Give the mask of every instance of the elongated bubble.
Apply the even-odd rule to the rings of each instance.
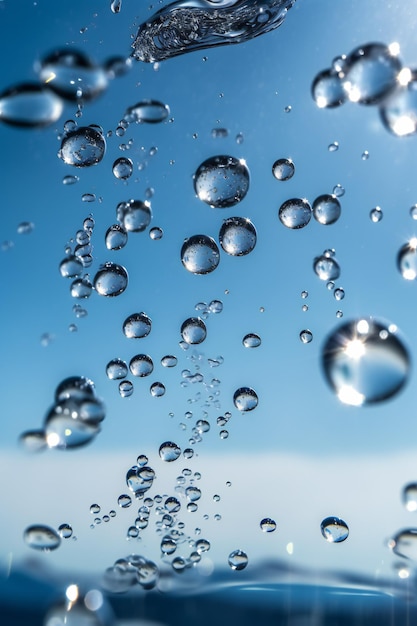
[[[58,120],[63,110],[63,104],[60,98],[48,89],[40,85],[33,83],[24,83],[10,88],[0,94],[0,120],[11,125],[29,128],[37,128],[46,126],[52,124]]]
[[[134,50],[132,56],[138,60],[148,62],[161,61],[184,53],[206,48],[236,43],[241,43],[268,32],[281,25],[288,11],[296,0],[220,0],[216,2],[205,0],[179,0],[168,5],[156,13],[148,20],[140,26],[137,36],[132,46]]]

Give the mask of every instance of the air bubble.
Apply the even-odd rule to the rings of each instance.
[[[134,387],[131,381],[125,380],[126,381],[121,381],[119,384],[119,393],[122,398],[126,398],[131,396],[132,395],[134,391]]]
[[[321,523],[320,527],[322,535],[329,543],[340,543],[344,541],[348,538],[349,532],[348,526],[342,519],[335,517],[326,517]]]
[[[57,549],[60,545],[61,539],[58,533],[53,529],[45,525],[38,524],[27,527],[24,532],[24,541],[30,548],[43,551],[49,551]]]
[[[122,202],[117,206],[116,213],[117,220],[121,223],[126,231],[131,232],[143,232],[150,224],[152,217],[151,205],[148,201],[134,200],[130,200],[127,202]]]
[[[339,218],[341,213],[341,206],[336,196],[327,194],[325,194],[316,198],[313,204],[312,209],[314,218],[321,224],[326,225],[334,224]]]
[[[105,245],[108,250],[119,250],[123,248],[127,244],[128,238],[128,234],[126,230],[119,224],[112,224],[107,230],[105,236]]]
[[[63,104],[60,98],[47,88],[33,83],[24,83],[8,89],[0,94],[0,121],[14,126],[30,128],[40,128],[55,123],[61,115],[63,110]]]
[[[407,511],[412,512],[417,512],[417,483],[408,483],[404,488],[402,494],[402,500],[405,507]]]
[[[181,450],[177,444],[173,442],[169,441],[160,445],[159,451],[159,455],[162,460],[167,462],[171,462],[177,460],[181,454]]]
[[[106,371],[107,377],[111,380],[120,380],[126,377],[128,372],[127,364],[122,359],[116,358],[109,361],[106,367]]]
[[[154,368],[153,362],[150,356],[145,354],[138,354],[131,359],[129,364],[129,368],[132,374],[137,377],[145,377],[151,374]]]
[[[148,336],[151,331],[152,325],[152,321],[150,317],[144,312],[136,313],[129,315],[123,323],[122,329],[125,336],[130,339],[144,338],[144,337]]]
[[[312,211],[310,204],[306,199],[296,198],[288,200],[282,204],[279,210],[278,216],[282,224],[288,228],[293,229],[300,229],[305,227],[310,222]]]
[[[318,74],[314,80],[311,89],[313,98],[319,108],[332,108],[337,107],[344,103],[346,99],[346,93],[344,89],[338,72],[331,69],[326,69]]]
[[[131,159],[124,157],[120,157],[115,160],[112,167],[113,175],[118,179],[123,180],[127,180],[132,175],[133,171],[133,163]]]
[[[119,295],[124,292],[128,284],[128,275],[126,270],[123,266],[110,262],[108,262],[103,265],[101,265],[99,270],[96,274],[94,280],[94,287],[98,294],[107,297],[114,297]]]
[[[198,198],[209,205],[214,208],[225,208],[233,206],[240,202],[246,195],[249,188],[249,171],[244,160],[229,156],[222,156],[210,157],[199,166],[194,176],[194,188]]]
[[[311,342],[313,339],[313,335],[311,331],[307,329],[301,331],[299,336],[302,343],[306,344]]]
[[[96,128],[90,127],[81,127],[65,135],[62,141],[59,156],[66,164],[78,167],[89,167],[97,164],[103,159],[106,148],[106,143],[102,134]]]
[[[150,388],[150,392],[153,397],[160,397],[164,395],[165,395],[166,389],[164,384],[158,381],[151,384]]]
[[[324,254],[314,259],[313,267],[314,271],[320,280],[327,281],[332,281],[338,279],[340,275],[340,267],[338,263],[334,257]]]
[[[204,235],[195,235],[184,240],[181,250],[181,260],[184,267],[190,272],[194,274],[205,275],[215,270],[219,264],[220,258],[219,250],[217,244],[211,237]]]
[[[417,238],[412,238],[409,242],[403,245],[400,249],[397,255],[397,266],[400,273],[403,278],[407,280],[415,280],[417,277]]]
[[[383,217],[383,213],[382,209],[378,206],[371,210],[369,216],[371,220],[373,223],[377,223],[381,221]]]
[[[242,341],[243,346],[246,348],[255,348],[260,346],[261,344],[261,337],[255,333],[249,333],[244,336],[244,337]]]
[[[287,158],[280,158],[273,163],[272,169],[272,173],[275,179],[282,181],[286,181],[290,180],[293,176],[295,172],[295,168],[294,164],[292,160]]]
[[[219,232],[219,241],[223,250],[230,255],[235,256],[243,256],[249,254],[254,248],[256,244],[257,238],[256,230],[253,224],[248,218],[238,217],[232,217],[224,220]]]
[[[246,412],[251,411],[257,407],[258,403],[258,397],[255,391],[248,387],[243,387],[236,390],[233,397],[233,401],[236,408],[242,412]]]
[[[229,566],[234,570],[239,571],[245,569],[248,563],[248,556],[244,551],[240,550],[235,550],[229,554],[228,561]]]
[[[205,339],[207,334],[206,327],[202,319],[197,317],[191,317],[184,321],[181,327],[181,335],[183,340],[188,344],[193,345],[202,343]]]
[[[275,531],[277,527],[276,523],[273,519],[269,518],[265,518],[261,520],[260,525],[261,530],[266,533],[270,533]]]
[[[125,119],[132,122],[143,123],[160,123],[166,120],[170,114],[169,106],[157,100],[144,100],[128,108],[125,115]]]

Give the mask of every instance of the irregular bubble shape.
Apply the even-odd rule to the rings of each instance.
[[[129,365],[129,368],[132,374],[137,377],[145,377],[151,374],[154,368],[152,359],[149,355],[143,354],[139,354],[131,358]]]
[[[130,397],[133,394],[134,390],[133,382],[126,380],[119,382],[119,393],[122,398]]]
[[[401,63],[393,47],[378,43],[370,43],[355,49],[347,57],[343,80],[343,87],[350,101],[368,105],[378,104],[397,86],[397,78],[401,68]]]
[[[317,74],[313,81],[311,89],[313,99],[319,108],[334,108],[344,103],[347,97],[339,72],[332,69],[327,69]]]
[[[63,108],[63,104],[60,98],[44,86],[33,83],[22,83],[22,84],[14,86],[0,93],[0,121],[4,122],[10,125],[28,128],[39,128],[47,126],[56,122],[62,114]]]
[[[127,376],[128,370],[126,362],[118,358],[115,358],[108,362],[106,367],[106,371],[107,377],[111,380],[119,380],[124,378]]]
[[[282,224],[288,228],[293,229],[300,229],[305,227],[310,222],[312,211],[310,204],[306,199],[296,198],[288,200],[282,204],[278,212],[278,216]]]
[[[82,202],[86,202],[88,203],[95,202],[96,198],[95,194],[89,193],[84,193],[81,197]]]
[[[380,105],[380,116],[385,128],[398,137],[408,136],[416,134],[417,130],[417,70],[412,70],[390,95],[387,96]]]
[[[119,295],[124,292],[128,284],[128,275],[126,270],[123,266],[110,262],[101,265],[94,279],[94,287],[98,294],[107,297],[114,297]]]
[[[149,335],[151,331],[152,325],[152,320],[145,312],[141,312],[132,314],[126,318],[124,322],[122,327],[124,335],[128,338],[143,338]]]
[[[232,217],[224,220],[219,232],[219,241],[222,248],[227,254],[234,256],[243,256],[249,254],[254,248],[256,244],[257,238],[256,230],[253,224],[248,218],[238,217]]]
[[[122,4],[122,0],[112,0],[110,6],[112,13],[117,14],[121,11]]]
[[[242,343],[245,348],[255,348],[260,346],[261,344],[261,337],[255,333],[247,333],[243,338]]]
[[[125,119],[130,122],[145,123],[152,123],[150,124],[160,123],[166,120],[170,114],[170,110],[169,106],[157,100],[147,99],[149,100],[143,100],[128,108],[125,114]]]
[[[229,554],[228,561],[229,566],[234,570],[239,571],[245,569],[248,563],[248,558],[247,554],[243,551],[238,549],[233,551]]]
[[[70,293],[73,298],[81,299],[85,299],[89,298],[92,292],[93,288],[92,284],[88,278],[84,277],[85,278],[78,278],[74,280],[71,284]]]
[[[82,376],[73,376],[65,379],[57,386],[54,396],[56,402],[61,402],[70,399],[80,401],[84,401],[90,399],[95,399],[95,387],[93,381]]]
[[[299,336],[302,343],[306,344],[311,342],[313,340],[313,336],[312,332],[308,329],[306,329],[301,331]]]
[[[280,158],[273,163],[272,169],[272,173],[275,178],[280,181],[287,181],[292,178],[295,172],[295,168],[294,164],[292,160],[287,158]]]
[[[143,589],[151,589],[155,587],[158,581],[159,577],[159,569],[155,563],[143,557],[142,556],[140,562],[135,562],[137,581]]]
[[[313,267],[314,271],[320,280],[327,281],[332,281],[337,279],[340,275],[341,270],[339,265],[335,258],[326,254],[320,256],[315,258],[313,263]]]
[[[162,382],[156,381],[150,386],[150,392],[153,397],[160,397],[164,395],[165,395],[166,390],[165,386]]]
[[[126,157],[120,157],[115,160],[112,167],[113,175],[118,179],[123,180],[127,180],[132,175],[133,171],[133,164],[132,160]]]
[[[402,495],[402,500],[405,507],[409,512],[413,512],[417,511],[417,483],[409,483],[403,488]]]
[[[324,194],[317,197],[314,201],[312,206],[313,216],[320,224],[328,225],[334,224],[339,218],[341,213],[341,206],[337,197],[332,194]]]
[[[106,72],[107,76],[110,80],[121,77],[125,75],[129,72],[132,67],[132,60],[130,57],[118,56],[113,56],[105,60],[103,66]]]
[[[369,216],[370,218],[373,223],[379,223],[383,218],[383,213],[382,209],[378,206],[376,207],[375,207],[370,211]]]
[[[49,551],[57,549],[60,545],[61,539],[59,535],[55,530],[48,526],[40,524],[35,524],[26,528],[24,532],[24,542],[31,548],[43,551]]]
[[[24,235],[32,233],[35,227],[33,222],[24,221],[24,222],[19,223],[18,227],[17,228],[17,233],[20,234],[24,234]]]
[[[351,405],[360,406],[384,401],[396,395],[403,387],[409,378],[410,370],[410,356],[402,341],[397,335],[397,327],[393,324],[387,324],[371,318],[360,318],[345,323],[334,330],[325,341],[322,351],[322,366],[325,378],[341,402]]]
[[[73,535],[73,531],[72,527],[69,524],[66,523],[62,524],[58,527],[58,534],[59,534],[61,538],[65,538],[65,539],[69,538]]]
[[[177,365],[178,359],[173,355],[164,355],[166,356],[162,357],[161,362],[162,366],[169,368],[174,367]]]
[[[179,511],[181,507],[181,503],[180,502],[176,497],[170,496],[165,501],[165,507],[169,513],[174,513],[179,512]]]
[[[343,300],[345,296],[345,292],[343,288],[338,287],[338,288],[335,289],[333,294],[335,299],[338,301],[339,301]]]
[[[150,238],[153,240],[158,240],[162,239],[163,235],[163,230],[159,227],[154,227],[150,229],[149,234]]]
[[[338,198],[343,196],[345,193],[345,188],[339,183],[337,183],[333,188],[333,195],[334,195]]]
[[[129,469],[126,475],[126,482],[129,489],[138,497],[148,491],[152,487],[153,481],[155,477],[155,471],[150,467],[145,465],[143,466],[134,466]]]
[[[330,543],[340,543],[346,540],[349,534],[349,530],[347,524],[341,519],[337,517],[326,517],[321,523],[320,527],[322,536]]]
[[[45,438],[45,434],[43,430],[30,430],[22,433],[19,438],[19,443],[29,452],[38,452],[45,449],[47,445]]]
[[[54,405],[45,418],[44,426],[46,442],[49,448],[66,449],[80,447],[90,443],[97,435],[100,431],[99,425],[95,423],[73,417],[75,411],[69,400],[64,403]]]
[[[258,397],[256,393],[252,388],[246,387],[241,387],[235,391],[233,398],[234,406],[239,410],[243,412],[251,411],[257,407],[258,403]]]
[[[179,0],[162,8],[141,25],[132,46],[134,50],[132,56],[138,60],[148,62],[161,61],[184,53],[211,47],[244,42],[270,31],[280,26],[295,0],[240,0],[231,4],[229,0],[221,0],[217,2],[206,0]]]
[[[159,450],[159,455],[162,460],[167,462],[171,462],[177,460],[181,454],[181,450],[179,446],[175,443],[171,441],[167,441],[160,445]]]
[[[247,194],[249,187],[249,171],[245,161],[231,156],[223,155],[211,157],[203,162],[197,169],[194,175],[194,188],[198,198],[213,208],[227,208],[235,205],[241,201]]]
[[[333,152],[338,151],[339,147],[339,143],[336,141],[329,144],[328,149],[329,152]]]
[[[128,234],[124,227],[119,224],[112,224],[107,230],[105,236],[105,245],[108,250],[119,250],[123,248],[127,243],[128,239]]]
[[[195,235],[185,239],[181,249],[181,259],[182,263],[187,270],[193,274],[204,275],[214,271],[218,266],[220,259],[220,255],[218,247],[215,241],[211,237],[204,235]]]
[[[205,339],[207,334],[206,326],[204,322],[201,318],[197,317],[191,317],[184,321],[181,327],[181,334],[182,338],[187,344],[194,345],[202,343]]]
[[[65,185],[71,185],[75,184],[79,181],[79,177],[74,175],[67,175],[63,177],[62,182]]]
[[[209,303],[208,308],[209,313],[217,314],[221,313],[223,310],[223,302],[219,300],[213,300]]]
[[[393,536],[388,545],[397,556],[403,557],[417,562],[417,528],[408,528],[400,531]]]
[[[260,523],[260,527],[263,532],[268,533],[273,532],[276,530],[277,526],[276,521],[270,518],[263,518]]]
[[[126,202],[119,203],[116,210],[116,215],[118,220],[128,232],[143,232],[150,224],[152,217],[151,205],[148,201],[134,200],[133,199]]]
[[[106,143],[103,135],[99,130],[91,126],[80,127],[64,136],[62,140],[61,147],[58,156],[68,165],[79,167],[89,167],[97,164],[103,159],[106,149]]]
[[[409,280],[415,280],[417,277],[417,238],[412,238],[409,242],[403,245],[400,249],[397,255],[397,266],[400,273],[404,279]]]
[[[73,278],[77,276],[82,273],[83,269],[83,265],[81,261],[77,256],[70,254],[62,260],[59,266],[59,269],[62,277]]]
[[[64,98],[71,101],[89,101],[101,94],[107,87],[108,82],[105,70],[100,66],[95,65],[89,58],[78,50],[68,49],[62,49],[53,52],[41,60],[39,70],[39,77],[42,82],[59,95]]]
[[[186,498],[191,502],[193,503],[198,501],[199,500],[200,500],[202,494],[200,489],[194,485],[190,485],[192,486],[187,487],[185,491]]]

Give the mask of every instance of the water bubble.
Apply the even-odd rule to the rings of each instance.
[[[386,97],[397,86],[397,77],[401,69],[401,63],[391,47],[378,43],[372,43],[357,48],[350,53],[347,59],[346,68],[343,79],[343,87],[350,101],[368,105],[376,104]]]
[[[346,98],[346,93],[343,87],[339,72],[332,69],[326,69],[318,74],[313,81],[311,89],[313,98],[319,108],[333,108],[339,106],[345,102]]]
[[[92,441],[100,431],[98,423],[92,420],[82,418],[81,407],[73,399],[68,400],[54,405],[47,414],[44,422],[45,436],[47,444],[49,448],[63,449],[72,448],[83,446]],[[104,411],[101,414],[103,420]]]
[[[153,397],[160,397],[164,395],[166,391],[165,385],[162,383],[157,381],[157,382],[152,383],[150,387],[150,392]]]
[[[101,265],[99,270],[96,274],[94,280],[94,287],[98,294],[103,296],[110,297],[118,296],[125,291],[128,283],[128,275],[126,270],[123,266],[110,262],[108,262],[103,265]]]
[[[269,518],[263,518],[260,523],[260,527],[263,532],[268,533],[272,532],[276,530],[277,526],[276,522],[273,519]]]
[[[295,168],[294,164],[292,160],[287,158],[280,158],[273,163],[272,169],[272,173],[275,178],[280,181],[287,181],[292,178],[295,172]]]
[[[162,366],[169,368],[174,367],[177,365],[178,359],[173,355],[164,355],[166,356],[162,357],[161,362]]]
[[[129,57],[118,56],[114,56],[107,59],[106,60],[103,65],[106,72],[107,76],[110,80],[121,77],[127,74],[130,70],[132,66],[132,59]]]
[[[224,220],[219,232],[219,241],[223,250],[230,255],[235,256],[242,256],[251,252],[255,248],[257,237],[256,230],[253,224],[248,218],[238,217],[232,217]]]
[[[311,342],[313,339],[313,335],[311,331],[307,329],[301,331],[299,336],[302,343],[306,344]]]
[[[81,376],[73,376],[65,379],[57,386],[54,397],[56,402],[61,402],[69,399],[82,401],[95,399],[95,395],[94,384],[91,380]]]
[[[177,460],[181,454],[181,450],[177,444],[173,442],[169,441],[160,445],[159,451],[159,455],[162,460],[167,462],[171,462]]]
[[[218,247],[214,240],[210,237],[205,235],[195,235],[185,239],[181,249],[181,259],[182,263],[187,270],[192,273],[202,275],[210,273],[217,268],[220,260],[220,256]]]
[[[345,292],[344,289],[339,287],[335,289],[333,294],[335,299],[338,301],[339,301],[343,300],[345,296]]]
[[[305,227],[310,222],[312,211],[310,204],[306,199],[296,198],[288,200],[281,205],[278,215],[282,224],[288,228],[293,229],[299,229]]]
[[[91,294],[93,289],[93,285],[87,277],[82,278],[78,278],[73,281],[71,285],[70,291],[72,298],[83,299],[89,298]]]
[[[336,317],[338,318],[342,318],[343,316],[343,311],[339,310],[337,310],[336,313]]]
[[[219,300],[213,300],[209,303],[208,307],[208,311],[213,314],[218,314],[222,312],[223,310],[223,302]]]
[[[150,229],[149,234],[150,238],[153,240],[158,240],[162,239],[163,235],[163,230],[159,227],[154,227]]]
[[[324,538],[330,543],[338,543],[342,542],[346,540],[349,534],[349,530],[347,524],[342,519],[335,517],[327,517],[322,521],[320,526],[321,532]]]
[[[82,202],[86,202],[88,203],[95,202],[96,198],[95,194],[91,193],[83,193],[81,197]]]
[[[113,162],[112,170],[114,175],[117,179],[126,180],[132,175],[133,171],[133,163],[131,159],[124,157],[120,157]]]
[[[345,192],[345,188],[339,183],[337,183],[333,188],[333,195],[337,198],[344,196]]]
[[[121,494],[118,498],[117,502],[119,507],[122,508],[126,508],[130,507],[132,503],[132,499],[129,495],[125,494]]]
[[[199,500],[200,500],[202,494],[200,489],[194,485],[190,485],[192,486],[187,487],[185,491],[186,498],[191,502],[193,503],[198,501]]]
[[[117,14],[121,11],[122,4],[122,0],[112,0],[110,6],[112,13]]]
[[[233,401],[236,408],[242,412],[246,412],[251,411],[257,407],[258,403],[258,397],[255,391],[248,387],[243,387],[236,390],[233,397]]]
[[[229,566],[234,570],[239,571],[245,569],[248,563],[248,556],[244,551],[240,550],[235,550],[229,554],[228,561]]]
[[[59,269],[62,277],[73,278],[79,275],[83,271],[83,266],[79,258],[74,255],[69,255],[62,260],[59,266]]]
[[[409,212],[410,216],[413,220],[417,220],[417,204],[410,207]]]
[[[405,507],[409,512],[413,512],[417,511],[417,483],[408,483],[404,488],[402,494],[402,500]]]
[[[181,327],[181,335],[183,340],[188,344],[193,345],[202,343],[205,340],[207,333],[205,324],[201,318],[195,317],[191,317],[184,321]]]
[[[127,202],[121,202],[117,207],[116,214],[119,221],[128,232],[143,232],[150,224],[152,217],[151,204],[146,201],[144,202],[140,200],[131,200]]]
[[[224,128],[213,128],[211,132],[211,137],[215,139],[222,138],[227,138],[229,134],[229,133],[228,129]]]
[[[144,100],[128,108],[125,115],[126,120],[139,123],[160,123],[166,120],[170,114],[170,109],[168,105],[156,100]]]
[[[390,541],[388,545],[396,555],[402,557],[415,561],[417,561],[417,528],[408,528],[398,532]]]
[[[71,185],[75,184],[79,181],[79,177],[74,175],[67,175],[63,177],[62,182],[65,185]]]
[[[397,255],[397,266],[399,271],[404,279],[409,280],[415,280],[417,277],[417,238],[412,238],[409,242],[403,245],[400,249]]]
[[[381,221],[383,217],[383,213],[382,209],[378,206],[371,210],[369,216],[371,220],[373,223],[377,223]]]
[[[100,514],[101,508],[98,504],[94,503],[90,506],[90,513],[94,515]]]
[[[213,208],[227,208],[235,205],[245,197],[249,188],[249,171],[245,161],[231,156],[222,155],[209,158],[199,166],[194,176],[194,188],[198,198]]]
[[[77,167],[87,167],[98,164],[103,158],[106,150],[106,142],[101,132],[91,126],[86,127],[81,127],[65,135],[62,141],[59,156],[67,165],[71,165]]]
[[[48,526],[40,524],[32,525],[26,528],[24,532],[24,541],[29,547],[37,550],[48,551],[54,550],[58,548],[61,542],[61,539],[58,533],[53,529]]]
[[[336,141],[328,145],[328,150],[329,152],[333,152],[338,151],[339,147],[339,143]]]
[[[83,229],[90,234],[91,234],[94,229],[95,225],[95,222],[91,214],[86,218],[84,219],[83,224]],[[79,178],[77,177],[76,177],[77,179]]]
[[[143,312],[132,314],[126,318],[124,322],[122,327],[124,335],[128,338],[143,338],[149,335],[151,331],[152,323],[151,318]]]
[[[69,524],[66,523],[62,524],[58,527],[58,534],[59,534],[61,538],[69,538],[73,535],[73,531],[72,527]]]
[[[126,377],[128,372],[127,364],[122,359],[116,358],[108,362],[106,367],[106,371],[107,377],[111,380],[118,380],[122,379]]]
[[[20,234],[25,234],[23,235],[30,234],[34,229],[34,223],[32,222],[24,221],[19,224],[17,228],[17,233]]]
[[[134,391],[134,387],[132,382],[127,380],[124,380],[119,383],[119,393],[122,398],[126,398],[131,396],[132,395]]]
[[[346,404],[358,406],[380,402],[388,399],[397,394],[407,381],[410,371],[410,358],[407,350],[397,335],[396,325],[383,323],[371,318],[360,318],[345,323],[334,330],[327,339],[322,349],[322,363],[325,379],[337,395],[340,401]]]
[[[144,465],[142,466],[134,466],[127,471],[126,478],[126,482],[129,489],[134,493],[136,497],[139,497],[151,488],[155,477],[155,472],[151,467]],[[143,512],[141,514],[143,518]],[[146,521],[149,516],[148,514]]]
[[[71,332],[77,332],[78,330],[78,328],[76,324],[72,323],[68,326],[68,330]]]
[[[254,333],[249,333],[244,336],[244,337],[242,341],[244,347],[247,348],[255,348],[260,346],[261,344],[261,340],[260,336]]]
[[[43,430],[30,430],[22,433],[19,438],[19,443],[29,452],[38,452],[45,449],[47,444],[46,445],[45,434]]]
[[[330,225],[334,223],[339,219],[341,212],[341,206],[336,196],[327,194],[325,194],[316,198],[313,203],[312,208],[314,218],[321,224],[326,225]]]
[[[397,87],[380,105],[380,113],[381,119],[385,127],[393,134],[398,137],[409,136],[416,134],[417,130],[417,71],[411,71],[404,82],[405,84],[400,83]]]
[[[129,368],[131,372],[134,376],[141,377],[145,377],[151,374],[154,368],[152,358],[148,355],[142,354],[138,354],[131,359],[129,364]]]
[[[314,271],[319,278],[324,281],[335,280],[340,277],[340,267],[336,259],[330,256],[324,254],[320,256],[315,258],[313,263],[313,267]]]
[[[46,126],[55,123],[61,115],[63,110],[63,104],[60,98],[47,88],[33,83],[24,83],[10,88],[0,93],[0,121],[16,126],[30,128],[37,128]]]
[[[105,245],[108,250],[119,250],[123,248],[126,244],[128,240],[128,234],[126,230],[119,224],[112,224],[107,230],[105,236]]]

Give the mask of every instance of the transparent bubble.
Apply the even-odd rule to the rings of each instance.
[[[211,132],[211,137],[215,139],[224,138],[228,137],[229,133],[228,129],[224,128],[213,128]]]
[[[178,359],[173,355],[164,355],[166,356],[162,357],[161,362],[162,366],[169,368],[174,367],[177,365]]]
[[[186,498],[191,502],[196,502],[200,499],[202,494],[201,490],[197,487],[192,485],[192,486],[187,487],[185,491]]]
[[[369,105],[381,102],[397,85],[397,77],[401,69],[401,63],[390,47],[379,43],[372,43],[357,48],[350,53],[347,59],[343,80],[343,87],[349,99],[353,102]]]
[[[342,519],[335,517],[327,517],[322,521],[320,526],[321,532],[324,538],[330,543],[339,543],[344,541],[348,538],[349,532],[348,526]]]
[[[242,256],[251,252],[255,248],[257,237],[256,230],[253,224],[248,218],[238,217],[232,217],[224,220],[219,232],[219,241],[223,250],[230,255],[235,256]]]
[[[260,346],[261,344],[261,340],[260,336],[254,333],[249,333],[244,336],[244,337],[242,341],[244,347],[247,348],[255,348]]]
[[[248,556],[244,551],[240,550],[235,550],[229,554],[228,561],[229,566],[234,570],[239,571],[245,569],[248,563]]]
[[[90,379],[80,376],[73,376],[65,379],[57,386],[54,397],[56,402],[61,402],[69,399],[83,401],[87,399],[95,399],[95,394],[94,383]]]
[[[32,222],[25,221],[20,223],[19,224],[17,228],[17,233],[20,234],[25,234],[23,235],[30,234],[34,229],[34,223]]]
[[[19,438],[19,443],[29,452],[38,452],[45,449],[47,444],[46,445],[45,434],[43,430],[30,430],[22,433]]]
[[[72,101],[82,100],[83,101],[89,101],[101,94],[106,88],[108,83],[106,73],[101,66],[96,66],[87,56],[80,52],[72,49],[63,49],[55,51],[47,56],[40,62],[39,75],[40,81],[47,84],[49,88],[65,99]]]
[[[183,340],[188,344],[193,345],[202,343],[205,339],[207,334],[206,326],[202,319],[197,317],[191,317],[184,321],[181,327],[181,335]]]
[[[306,199],[296,198],[288,200],[282,204],[279,210],[278,216],[282,224],[288,228],[293,229],[299,229],[305,227],[310,222],[312,211],[310,204]]]
[[[71,285],[70,291],[72,298],[83,299],[89,298],[91,294],[93,289],[93,285],[87,277],[82,278],[78,278],[73,281]]]
[[[330,152],[334,152],[338,151],[339,147],[339,143],[336,141],[328,145],[328,151]]]
[[[158,381],[151,384],[150,388],[150,392],[153,397],[160,397],[164,395],[165,395],[166,389],[164,384]]]
[[[143,232],[150,224],[152,217],[151,205],[148,201],[134,200],[129,200],[131,201],[119,203],[116,210],[116,215],[118,220],[128,232]]]
[[[122,0],[112,0],[110,6],[112,13],[117,14],[121,11],[122,4]]]
[[[94,515],[100,514],[101,508],[98,504],[92,503],[94,504],[90,505],[90,513]]]
[[[126,477],[126,481],[128,488],[135,494],[136,498],[145,493],[152,487],[153,481],[155,477],[155,472],[151,467],[144,465],[140,466],[134,466],[128,470]]]
[[[330,256],[324,254],[314,259],[313,267],[314,271],[319,278],[324,281],[332,281],[338,279],[340,275],[340,267],[336,259]]]
[[[409,512],[413,512],[417,511],[417,483],[408,483],[403,489],[402,496],[402,500],[405,507]]]
[[[134,563],[137,570],[136,574],[138,583],[145,589],[152,589],[156,584],[159,578],[159,569],[155,563],[141,556],[139,562]]]
[[[150,229],[149,234],[150,238],[153,240],[158,240],[162,239],[163,235],[163,230],[159,227],[154,227]]]
[[[414,206],[410,207],[409,212],[410,216],[413,220],[417,220],[417,205],[412,205]]]
[[[333,195],[337,197],[337,198],[342,197],[345,193],[345,188],[339,183],[337,183],[333,188]]]
[[[66,164],[78,167],[87,167],[96,165],[103,159],[106,148],[106,142],[101,132],[91,126],[86,127],[81,127],[65,135],[62,141],[59,156]]]
[[[339,219],[341,212],[341,206],[336,196],[327,194],[323,194],[315,199],[312,206],[313,216],[320,224],[326,225],[330,225],[334,223]]]
[[[132,503],[132,499],[129,495],[125,494],[121,494],[118,498],[117,502],[119,507],[122,508],[126,508],[130,507]]]
[[[119,224],[112,224],[107,230],[105,236],[105,245],[108,250],[119,250],[123,248],[126,244],[128,240],[128,234],[126,230]]]
[[[187,270],[192,273],[202,275],[207,274],[215,270],[219,264],[220,258],[219,250],[217,244],[211,237],[204,235],[195,235],[185,239],[181,249],[181,259],[182,263]]]
[[[95,202],[96,198],[95,194],[89,193],[83,193],[81,197],[82,202],[86,202],[88,203]]]
[[[343,288],[341,288],[339,287],[335,289],[333,293],[334,297],[337,301],[339,301],[343,300],[345,296],[345,292]]]
[[[399,84],[395,90],[380,104],[380,116],[385,127],[393,134],[398,137],[409,136],[416,134],[417,130],[417,73],[415,70],[410,72],[403,84]]]
[[[60,269],[61,276],[68,278],[72,278],[77,276],[82,273],[83,269],[83,265],[80,259],[76,256],[70,254],[62,260],[59,266],[59,271]]]
[[[333,108],[339,106],[344,103],[346,99],[346,95],[339,73],[330,68],[318,73],[313,82],[311,89],[313,99],[319,108]]]
[[[114,56],[107,59],[104,63],[104,68],[106,72],[107,76],[110,80],[121,77],[125,75],[129,72],[132,67],[132,59],[129,57],[118,56]],[[122,0],[114,0],[119,2]]]
[[[409,559],[413,561],[417,561],[417,528],[408,528],[400,531],[389,541],[389,546],[396,555],[402,557]]]
[[[106,367],[106,371],[107,377],[111,380],[118,380],[122,379],[126,377],[128,372],[127,364],[122,359],[116,358],[108,362]]]
[[[126,180],[132,175],[133,171],[133,163],[131,159],[124,157],[120,157],[113,162],[112,170],[114,175],[117,179]]]
[[[82,419],[80,415],[79,407],[75,406],[73,400],[67,400],[52,407],[45,417],[44,426],[46,442],[49,448],[63,449],[80,447],[90,443],[97,435],[100,431],[99,425],[93,421]]]
[[[222,312],[223,310],[223,302],[219,300],[213,300],[209,303],[208,307],[208,311],[213,314],[218,314]]]
[[[63,110],[63,104],[60,98],[47,88],[33,83],[22,83],[22,84],[14,86],[0,93],[0,121],[14,126],[30,128],[40,128],[55,123],[61,115]]]
[[[180,501],[176,498],[171,496],[166,499],[164,504],[166,509],[170,513],[174,513],[179,512],[180,508],[181,510],[181,505]]]
[[[177,444],[173,442],[169,441],[160,445],[159,451],[159,455],[162,460],[167,462],[171,462],[177,460],[181,454],[181,450]]]
[[[24,532],[24,542],[31,548],[43,551],[49,551],[57,549],[60,545],[61,539],[58,533],[53,529],[46,525],[36,524],[37,525],[32,525],[26,528]]]
[[[131,396],[132,395],[134,391],[134,387],[132,382],[127,380],[124,380],[119,383],[119,393],[122,398],[126,398]]]
[[[124,335],[128,338],[143,338],[149,335],[151,331],[152,325],[152,320],[145,312],[141,312],[132,314],[126,318],[124,322],[122,327]]]
[[[245,197],[249,188],[249,171],[244,160],[229,156],[222,155],[209,158],[198,167],[194,176],[194,188],[198,198],[213,208],[227,208],[235,205]]]
[[[275,178],[280,181],[287,181],[292,178],[295,172],[295,168],[294,164],[292,160],[287,158],[280,158],[273,163],[272,169],[272,173]]]
[[[255,391],[248,387],[243,387],[236,390],[233,397],[233,401],[236,408],[242,412],[246,412],[251,411],[257,407],[258,403],[258,397]]]
[[[141,377],[145,377],[151,374],[154,368],[153,362],[150,356],[145,354],[138,354],[131,359],[129,364],[129,368],[131,372],[134,376]]]
[[[277,526],[276,522],[273,519],[269,518],[265,518],[261,520],[260,525],[261,530],[266,533],[274,532],[276,530]]]
[[[364,150],[362,153],[361,157],[362,161],[363,159],[364,161],[369,159],[369,152],[368,150]]]
[[[299,336],[302,343],[306,344],[311,342],[313,339],[313,335],[311,331],[307,329],[301,331]]]
[[[69,538],[73,535],[73,531],[72,527],[69,524],[66,523],[62,524],[58,527],[58,534],[59,534],[61,538]]]
[[[110,297],[118,296],[125,291],[128,283],[128,275],[126,270],[123,266],[110,262],[101,265],[94,279],[94,287],[98,294],[103,296]]]
[[[371,318],[360,318],[345,323],[334,330],[327,339],[322,350],[322,365],[325,379],[336,394],[340,401],[346,404],[358,406],[376,403],[387,400],[397,394],[407,382],[410,371],[410,358],[407,350],[402,341],[397,335],[397,327]]]
[[[400,249],[397,255],[397,266],[400,273],[404,279],[409,280],[415,280],[417,277],[417,238],[412,238],[409,242],[403,245]]]
[[[62,182],[65,185],[71,185],[75,184],[79,181],[79,177],[74,175],[67,175],[63,177]]]
[[[371,210],[369,216],[371,220],[373,223],[377,223],[381,221],[383,217],[383,213],[382,209],[378,206]]]
[[[71,332],[77,332],[78,330],[78,328],[76,324],[73,323],[68,326],[68,330]]]
[[[144,100],[128,108],[125,115],[125,119],[132,122],[143,123],[160,123],[166,120],[170,114],[169,106],[157,100]]]

